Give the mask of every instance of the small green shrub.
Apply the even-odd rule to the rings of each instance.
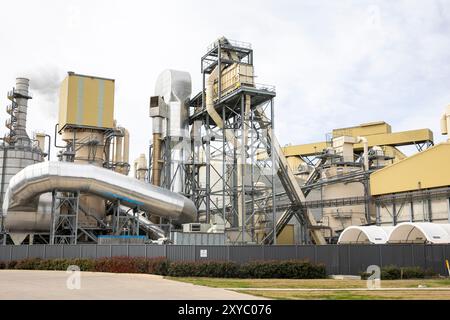
[[[15,267],[17,263],[17,261],[16,260],[12,260],[12,261],[7,262],[6,267],[8,269],[15,269]]]
[[[142,267],[142,263],[136,258],[120,257],[115,257],[111,258],[100,258],[95,261],[94,271],[100,272],[123,273],[139,273],[140,271],[145,272],[146,268]]]
[[[433,278],[438,276],[438,275],[435,271],[430,268],[428,268],[424,270],[425,278]]]
[[[35,270],[39,269],[39,266],[42,260],[38,258],[30,258],[32,259],[27,259],[19,260],[17,261],[14,267],[16,269],[31,270]]]
[[[111,258],[89,259],[44,259],[34,258],[0,263],[0,268],[7,269],[40,270],[58,270],[65,271],[70,265],[75,265],[79,267],[81,271],[109,272],[114,273],[143,273],[174,276],[175,277],[212,277],[235,278],[281,278],[314,279],[326,278],[326,270],[324,265],[320,264],[315,264],[305,261],[292,260],[288,261],[255,261],[243,264],[224,261],[170,262],[166,259],[162,257],[148,259],[139,257],[135,258],[131,257],[115,257]]]
[[[400,279],[401,275],[401,273],[400,268],[399,268],[395,266],[387,266],[382,268],[381,269],[381,279],[384,280],[393,280]]]
[[[381,279],[384,280],[412,279],[418,279],[431,278],[436,276],[436,274],[433,270],[429,269],[424,270],[420,267],[414,266],[416,267],[399,267],[391,265],[387,266],[381,268]],[[360,272],[361,280],[367,280],[371,274],[364,272]]]
[[[95,260],[91,259],[81,258],[77,259],[74,259],[70,260],[71,265],[75,265],[79,267],[80,269],[80,271],[94,271],[95,267]]]
[[[241,266],[241,278],[283,278],[306,279],[317,279],[326,278],[326,267],[322,264],[313,264],[307,261],[290,260],[286,261],[256,261],[247,263]]]
[[[209,261],[202,261],[194,262],[184,261],[182,262],[174,262],[170,263],[167,274],[174,277],[203,277],[226,278],[235,278],[239,277],[240,271],[239,265],[235,262]]]
[[[401,268],[401,278],[404,279],[421,279],[425,278],[425,272],[422,268],[418,267],[403,267],[405,268]]]
[[[159,275],[163,275],[164,276],[168,274],[169,265],[170,265],[168,260],[166,258],[162,257],[159,257],[155,258],[147,259],[146,273]]]

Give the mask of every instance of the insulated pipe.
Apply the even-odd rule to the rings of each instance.
[[[50,230],[51,217],[52,205],[52,196],[50,193],[46,193],[39,196],[37,211],[33,212],[25,211],[10,211],[8,215],[4,217],[4,226],[7,231],[29,233],[42,232],[46,232]]]
[[[160,157],[161,149],[161,134],[159,133],[154,133],[153,136],[153,143],[152,164],[152,172],[151,183],[156,186],[160,186],[161,182],[160,180],[161,176],[161,161]]]
[[[359,136],[356,138],[357,142],[357,143],[362,142],[363,144],[363,150],[364,170],[367,171],[369,170],[369,166],[368,151],[368,142],[367,138]]]
[[[161,160],[161,151],[162,129],[162,125],[163,117],[152,117],[153,123],[152,127],[153,133],[153,141],[152,164],[152,168],[151,183],[156,186],[160,186],[161,168],[162,167]]]
[[[122,204],[131,208],[138,208],[149,212],[154,215],[165,217],[181,223],[190,222],[196,220],[197,210],[193,202],[180,194],[142,182],[130,177],[99,167],[91,165],[65,162],[44,162],[28,166],[12,177],[4,198],[3,207],[4,215],[18,211],[28,211],[32,214],[37,211],[38,199],[40,195],[54,190],[67,191],[78,191],[84,193],[93,194],[99,197],[113,201],[119,200]]]
[[[123,137],[116,137],[116,141],[115,156],[115,162],[119,163],[123,163],[124,162],[123,155]]]
[[[129,132],[125,127],[124,129],[124,134],[123,151],[123,162],[128,164],[129,162],[129,145],[130,137]]]
[[[185,147],[189,137],[189,110],[187,104],[192,91],[191,78],[189,73],[175,70],[165,70],[159,75],[155,85],[155,95],[163,98],[165,104],[167,104],[168,118],[169,119],[163,133],[164,145],[169,151],[167,152],[168,156],[164,165],[166,169],[164,173],[167,179],[168,184],[166,187],[175,192],[184,192],[185,172],[180,166],[184,165],[188,159],[188,153]]]

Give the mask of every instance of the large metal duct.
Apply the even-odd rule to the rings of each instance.
[[[52,197],[51,193],[45,193],[40,196],[38,202],[37,211],[33,212],[27,211],[10,211],[8,215],[4,218],[4,226],[6,230],[16,233],[25,233],[48,232],[50,229],[51,218],[52,204]]]
[[[170,145],[164,146],[170,150],[170,172],[165,172],[170,178],[171,183],[170,190],[176,192],[183,192],[184,174],[184,170],[178,169],[178,166],[184,164],[188,156],[183,148],[185,139],[189,138],[188,108],[187,103],[191,93],[191,78],[189,73],[175,70],[165,70],[159,76],[156,82],[155,91],[155,95],[163,98],[168,107],[168,121],[164,123],[162,130],[163,136]]]
[[[65,191],[79,191],[83,193],[93,194],[108,200],[120,200],[121,204],[133,208],[138,207],[155,215],[162,216],[181,223],[195,221],[197,211],[193,202],[181,195],[159,187],[153,186],[130,177],[102,168],[87,164],[81,164],[65,162],[45,162],[26,167],[11,179],[3,204],[3,211],[4,215],[14,211],[29,211],[33,214],[37,209],[38,199],[41,194],[54,190]]]

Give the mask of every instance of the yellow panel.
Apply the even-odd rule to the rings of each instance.
[[[450,154],[450,143],[442,143],[382,169],[370,175],[370,179],[371,195],[378,195],[409,191],[421,189],[435,188],[450,185],[450,168],[449,164]]]
[[[414,130],[385,134],[367,136],[369,147],[376,146],[374,145],[383,146],[397,146],[410,145],[416,143],[422,143],[428,141],[433,141],[433,134],[431,130],[427,129],[417,129],[419,130]],[[355,147],[356,150],[362,150],[363,146],[362,144],[356,144]]]
[[[292,245],[295,243],[294,238],[294,225],[290,224],[287,224],[283,229],[279,235],[277,237],[277,244],[282,245]]]
[[[59,105],[59,125],[61,126],[62,123],[65,123],[68,116],[67,113],[68,107],[68,93],[69,89],[68,87],[69,83],[69,79],[70,78],[66,77],[61,84],[60,89],[60,95],[59,100],[60,98]]]
[[[114,128],[113,120],[114,106],[114,80],[69,73],[65,80],[62,82],[60,92],[60,103],[59,128],[62,129],[67,125],[79,126],[97,128]]]
[[[367,138],[369,147],[377,146],[395,146],[410,145],[416,143],[422,143],[428,141],[433,141],[433,134],[431,130],[427,129],[419,129],[417,130],[413,130],[394,133],[390,133],[367,135]],[[283,150],[285,156],[311,156],[319,153],[327,147],[326,142],[317,142],[308,144],[284,147]],[[363,150],[363,144],[355,144],[353,149],[357,152]]]
[[[283,147],[282,149],[285,156],[309,156],[321,153],[327,146],[326,142],[316,142],[318,143],[313,143],[300,145]]]
[[[363,124],[353,127],[334,129],[333,132],[333,137],[346,136],[354,136],[352,137],[361,136],[367,136],[376,134],[380,134],[391,133],[391,126],[383,121],[375,122]]]

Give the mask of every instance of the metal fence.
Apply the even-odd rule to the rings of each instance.
[[[450,245],[401,244],[383,245],[331,245],[317,246],[313,245],[285,246],[280,245],[274,246],[226,246],[216,245],[212,246],[200,245],[147,245],[143,244],[115,245],[87,245],[42,245],[0,246],[0,261],[6,261],[30,258],[41,258],[45,259],[60,258],[95,258],[119,256],[142,257],[165,257],[172,261],[233,261],[241,263],[256,260],[284,260],[295,259],[308,260],[314,263],[322,263],[326,266],[328,274],[341,274],[356,275],[366,270],[369,265],[377,265],[381,267],[389,265],[394,265],[399,267],[416,266],[432,270],[442,275],[449,275],[445,265],[445,260],[450,258]]]

